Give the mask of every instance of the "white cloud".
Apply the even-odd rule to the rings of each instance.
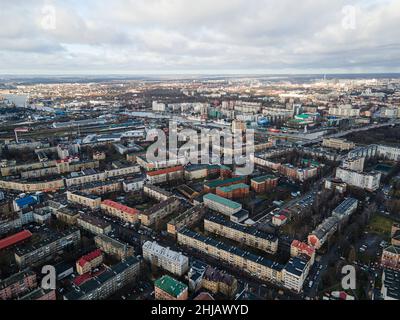
[[[346,0],[297,1],[287,0],[117,0],[111,2],[103,0],[48,0],[44,1],[0,0],[2,7],[0,14],[0,73],[23,72],[61,73],[68,72],[108,73],[151,72],[216,71],[233,70],[239,72],[312,72],[316,70],[349,72],[354,71],[374,72],[399,71],[400,43],[400,1]],[[343,7],[351,5],[355,8],[354,29],[343,27]],[[43,22],[49,12],[42,9],[53,5],[55,14],[55,28],[46,28]]]

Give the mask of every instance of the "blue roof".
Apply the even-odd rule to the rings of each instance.
[[[34,204],[39,203],[39,202],[38,198],[32,196],[28,196],[23,198],[15,200],[15,201],[18,206],[18,207],[23,208]]]

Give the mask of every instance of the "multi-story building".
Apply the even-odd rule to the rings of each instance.
[[[345,193],[347,189],[347,184],[345,183],[340,179],[331,178],[325,180],[325,187],[326,189],[338,191],[340,193]]]
[[[277,187],[278,181],[278,177],[271,175],[267,175],[258,177],[251,179],[251,188],[257,193],[265,193]]]
[[[318,250],[319,249],[323,246],[326,241],[335,233],[338,228],[339,223],[340,221],[337,217],[331,216],[323,221],[308,237],[308,244]]]
[[[279,172],[289,178],[302,182],[312,178],[316,177],[320,171],[321,165],[312,165],[308,167],[303,168],[299,168],[294,166],[290,164],[281,164],[278,169]]]
[[[290,259],[283,270],[283,281],[284,285],[287,289],[292,290],[296,292],[301,292],[306,278],[308,275],[310,268],[310,260],[308,256],[303,257],[294,257]]]
[[[56,299],[56,290],[48,289],[38,288],[20,298],[20,300],[29,300],[48,301],[55,301]]]
[[[379,157],[394,161],[400,161],[400,148],[393,147],[389,146],[382,145],[378,145],[377,149],[377,153]]]
[[[23,231],[16,233],[5,238],[0,240],[0,250],[3,250],[13,246],[19,243],[26,241],[32,237],[32,233],[28,230],[23,230]]]
[[[168,168],[155,171],[153,171],[147,172],[147,177],[148,181],[152,184],[158,184],[172,181],[181,180],[183,179],[184,174],[184,170],[183,166],[175,166],[177,167]]]
[[[145,181],[145,179],[144,177],[141,177],[137,178],[127,179],[123,181],[123,190],[126,192],[131,192],[143,190]]]
[[[196,165],[190,165],[185,167],[184,175],[186,180],[192,180],[203,179],[207,178],[208,174],[208,165],[204,164],[198,164]]]
[[[243,198],[248,197],[249,193],[249,189],[250,189],[248,185],[241,183],[240,184],[236,184],[224,187],[218,187],[216,190],[216,194],[219,196],[229,199],[239,199]]]
[[[143,190],[145,195],[149,197],[158,201],[164,201],[173,196],[173,194],[165,190],[154,185],[146,184],[148,185],[145,185]]]
[[[354,213],[357,209],[358,205],[358,200],[357,200],[353,198],[347,198],[337,207],[333,210],[332,215],[336,217],[340,220],[342,220],[348,217]]]
[[[187,229],[183,229],[178,232],[177,240],[179,244],[193,248],[214,258],[219,259],[228,263],[234,267],[236,267],[262,280],[271,282],[273,283],[282,284],[282,271],[284,266],[265,258],[240,249],[235,246],[230,246],[224,243],[211,238],[207,238],[199,234]]]
[[[219,215],[207,215],[204,220],[204,230],[208,232],[213,233],[238,242],[257,249],[273,254],[277,253],[278,247],[278,239],[276,236],[258,230],[254,228],[250,228],[227,220],[223,217]]]
[[[123,260],[128,258],[129,257],[134,255],[134,248],[126,244],[105,235],[98,235],[94,238],[96,246],[102,251],[110,255],[116,256],[118,259]]]
[[[196,223],[200,221],[200,220],[204,215],[204,210],[205,212],[203,205],[197,205],[184,212],[175,218],[168,222],[167,227],[167,232],[175,236],[177,232],[180,228],[186,227],[190,227]]]
[[[217,188],[220,187],[225,187],[230,186],[235,184],[246,183],[246,177],[241,176],[243,177],[235,177],[227,179],[221,179],[210,181],[204,183],[204,191],[207,193],[215,193]]]
[[[340,105],[336,107],[329,108],[329,114],[334,116],[345,117],[359,117],[360,115],[360,109],[354,108],[353,109],[352,105]]]
[[[76,263],[76,268],[77,272],[81,275],[91,271],[93,269],[99,266],[103,263],[103,253],[98,249],[94,251],[93,251],[79,259]]]
[[[315,248],[305,243],[298,240],[293,240],[292,244],[291,242],[290,253],[291,257],[298,257],[304,255],[308,256],[310,259],[310,264],[313,265],[315,260]]]
[[[156,266],[164,269],[175,275],[181,276],[187,272],[189,268],[189,259],[184,255],[180,253],[171,250],[171,249],[163,247],[155,242],[146,241],[142,246],[143,252],[143,258],[147,261]]]
[[[166,275],[155,281],[155,300],[168,300],[170,301],[175,300],[188,300],[188,286],[184,284],[169,276]]]
[[[101,209],[107,213],[108,214],[118,218],[126,222],[130,223],[134,223],[138,222],[139,219],[140,211],[134,208],[132,208],[110,200],[106,200],[101,203]]]
[[[220,293],[228,297],[232,298],[236,293],[238,286],[237,279],[231,275],[210,266],[208,266],[205,271],[202,278],[201,286],[205,289],[215,294]]]
[[[355,148],[355,144],[352,142],[348,141],[344,139],[326,138],[327,139],[323,139],[322,147],[323,146],[324,147],[336,149],[341,151],[350,150]]]
[[[30,270],[24,270],[5,279],[0,281],[0,300],[9,300],[20,296],[26,292],[33,289],[37,287],[37,278],[36,273]]]
[[[389,246],[383,250],[381,259],[381,263],[382,267],[395,270],[400,272],[400,247],[393,245]]]
[[[37,265],[45,262],[53,257],[59,252],[69,247],[77,246],[81,238],[80,232],[76,227],[72,227],[63,232],[57,232],[53,231],[47,233],[41,237],[40,241],[17,247],[15,253],[15,259],[17,264],[20,268],[24,268],[27,266]]]
[[[67,207],[62,207],[56,210],[55,211],[55,216],[56,216],[58,220],[63,221],[63,222],[71,225],[75,225],[77,222],[80,216],[80,214],[77,210]]]
[[[364,168],[365,161],[365,157],[359,156],[355,156],[353,157],[349,157],[343,161],[342,167],[345,169],[359,172],[363,172]]]
[[[155,205],[149,209],[142,212],[139,217],[141,223],[146,226],[150,226],[157,223],[171,214],[175,211],[180,207],[181,203],[179,199],[175,197],[172,197]]]
[[[41,191],[46,192],[53,191],[57,191],[64,188],[64,179],[56,179],[58,180],[53,180],[38,182],[28,182],[23,180],[19,181],[11,180],[0,180],[0,188],[5,189],[14,190],[24,192],[39,192]]]
[[[358,172],[345,169],[339,167],[336,170],[336,178],[340,179],[344,182],[352,186],[358,187],[372,192],[377,190],[380,185],[381,173],[377,172],[376,173],[372,172],[368,173],[362,172]]]
[[[381,292],[383,300],[400,300],[400,272],[395,270],[389,269],[385,269],[383,270],[382,279],[382,285]]]
[[[242,210],[242,206],[241,204],[219,196],[211,193],[204,195],[203,200],[206,207],[213,210],[228,216],[232,216],[233,214],[237,213]]]
[[[67,200],[71,202],[75,203],[94,209],[100,208],[101,204],[101,197],[90,194],[87,194],[76,191],[76,192],[67,191]]]
[[[78,226],[82,227],[83,229],[92,233],[96,235],[103,234],[108,234],[110,233],[112,229],[111,224],[110,224],[104,220],[95,216],[88,214],[81,214],[77,221]]]
[[[107,298],[119,290],[120,290],[129,284],[135,281],[140,272],[142,262],[135,257],[131,256],[125,260],[109,268],[108,268],[97,276],[89,280],[78,286],[74,286],[72,290],[64,295],[64,300],[102,300]]]
[[[67,188],[77,185],[81,185],[89,183],[101,181],[105,181],[106,179],[106,173],[104,172],[97,172],[97,171],[93,169],[88,169],[90,170],[82,170],[84,171],[78,173],[76,172],[72,173],[69,177],[65,178],[65,184]]]

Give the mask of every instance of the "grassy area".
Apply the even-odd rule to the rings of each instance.
[[[389,238],[391,234],[391,229],[393,224],[393,220],[387,217],[385,217],[378,215],[374,215],[371,220],[368,226],[367,227],[366,231],[373,233],[384,235],[385,237]]]

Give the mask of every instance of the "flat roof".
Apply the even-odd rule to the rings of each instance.
[[[214,194],[209,193],[209,194],[204,195],[203,200],[207,199],[208,200],[212,201],[217,202],[225,206],[229,207],[233,209],[237,209],[241,208],[241,204],[238,203],[222,197],[218,196]]]
[[[155,281],[155,286],[156,286],[161,289],[165,292],[174,297],[177,297],[182,293],[188,288],[187,285],[186,285],[167,275],[165,275]]]

